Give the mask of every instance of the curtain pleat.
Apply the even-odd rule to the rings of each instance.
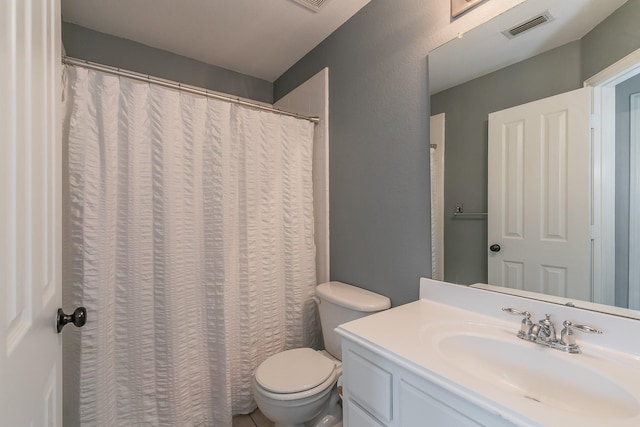
[[[69,348],[80,349],[68,366],[77,366],[80,372],[72,377],[79,382],[77,416],[82,425],[109,426],[231,426],[231,415],[254,410],[250,381],[254,369],[267,357],[288,348],[319,345],[315,308],[312,300],[315,284],[315,248],[313,240],[312,159],[313,125],[308,122],[75,67],[68,67],[66,88],[69,179],[69,228],[70,268],[67,275],[73,301],[68,304],[87,306],[89,322],[70,338]]]

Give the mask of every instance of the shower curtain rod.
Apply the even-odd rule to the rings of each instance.
[[[67,56],[63,56],[63,63],[66,64],[104,72],[110,74],[129,78],[135,80],[154,84],[190,93],[241,105],[256,109],[273,112],[279,114],[309,121],[317,125],[320,120],[318,117],[310,117],[286,111],[241,99],[223,95],[206,89],[188,85],[178,82],[159,78],[119,68],[79,59]]]

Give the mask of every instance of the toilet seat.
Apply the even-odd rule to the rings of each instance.
[[[300,348],[282,352],[268,358],[256,369],[255,376],[257,384],[266,391],[277,394],[297,394],[314,388],[326,382],[331,377],[335,377],[335,363],[311,348]]]

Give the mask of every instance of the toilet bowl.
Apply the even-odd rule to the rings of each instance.
[[[387,297],[359,288],[339,282],[330,282],[319,285],[316,289],[316,293],[326,351],[318,351],[308,348],[301,348],[283,351],[268,358],[255,370],[252,382],[252,388],[257,405],[265,416],[274,422],[276,427],[337,427],[341,425],[342,417],[336,383],[342,372],[340,339],[333,330],[340,324],[389,308],[391,303]]]
[[[328,357],[310,348],[300,348],[279,353],[266,360],[259,366],[254,375],[252,385],[255,399],[263,414],[279,427],[304,426],[306,422],[312,421],[327,412],[327,405],[337,379],[341,371],[341,367]]]

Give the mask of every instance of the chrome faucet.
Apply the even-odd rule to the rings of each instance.
[[[553,342],[557,341],[556,331],[555,326],[550,320],[551,316],[550,314],[546,314],[544,319],[539,320],[531,329],[529,335],[537,340],[540,340],[544,342]]]
[[[517,334],[519,338],[569,353],[580,353],[581,351],[574,338],[574,329],[583,332],[600,334],[603,332],[590,326],[584,325],[575,325],[569,321],[564,321],[560,339],[557,338],[555,325],[551,320],[551,315],[546,313],[545,317],[534,324],[530,321],[531,313],[511,308],[504,308],[501,310],[511,314],[524,316],[520,329]]]

